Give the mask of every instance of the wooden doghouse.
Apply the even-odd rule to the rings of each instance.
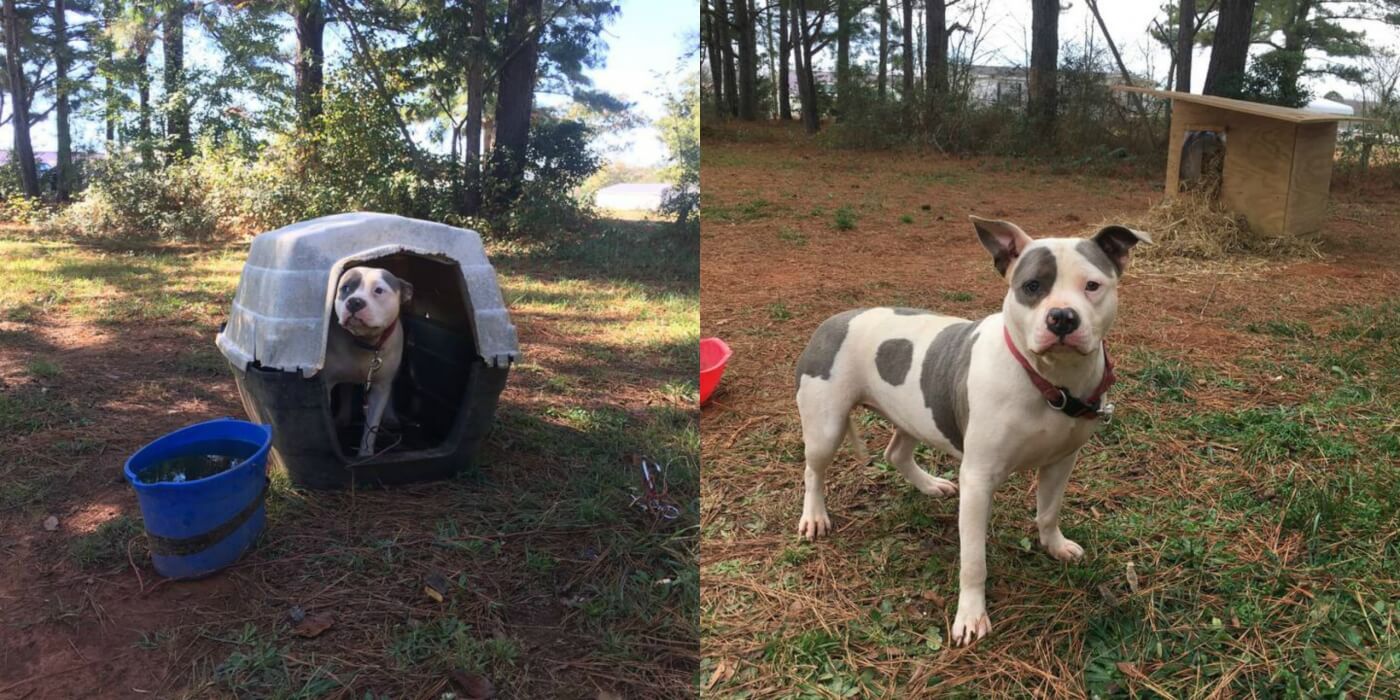
[[[1114,86],[1116,90],[1137,92],[1173,100],[1165,193],[1170,198],[1180,191],[1179,175],[1183,144],[1189,132],[1211,131],[1223,135],[1225,143],[1220,199],[1225,209],[1243,216],[1253,230],[1269,236],[1294,236],[1318,232],[1325,219],[1338,122],[1358,118],[1301,109],[1287,108],[1228,98],[1127,86]]]

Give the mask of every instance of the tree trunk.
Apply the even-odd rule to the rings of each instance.
[[[465,134],[465,150],[464,157],[467,185],[463,207],[466,215],[475,216],[480,212],[482,195],[481,166],[483,117],[485,95],[486,41],[487,20],[486,0],[473,0],[470,33],[475,45],[467,67],[467,112],[464,126]]]
[[[539,35],[538,29],[542,19],[543,0],[510,0],[507,17],[507,29],[510,39],[508,56],[500,73],[496,110],[496,142],[492,157],[492,185],[491,200],[492,218],[499,220],[518,197],[522,187],[524,165],[528,147],[534,88],[538,61]]]
[[[295,84],[295,99],[299,130],[303,133],[311,133],[315,128],[315,121],[323,113],[322,93],[324,85],[324,57],[323,38],[325,26],[325,13],[321,0],[298,0],[294,8],[294,22],[297,41],[297,54],[294,61]]]
[[[835,115],[838,120],[846,111],[850,96],[850,66],[851,10],[852,0],[836,0],[837,24],[836,97],[836,104]]]
[[[889,13],[888,0],[880,0],[878,15],[880,26],[877,77],[877,91],[880,101],[885,100],[888,80],[889,28]]]
[[[73,170],[72,163],[70,119],[70,88],[68,74],[70,60],[66,20],[66,0],[54,0],[52,24],[53,36],[53,51],[55,63],[55,110],[57,150],[56,183],[56,197],[59,202],[66,202],[70,199]]]
[[[818,110],[814,73],[812,63],[812,39],[807,22],[807,0],[796,0],[798,10],[795,19],[795,29],[798,61],[797,66],[801,101],[802,119],[805,129],[810,135],[820,131],[820,116]]]
[[[1058,21],[1060,10],[1060,0],[1032,0],[1032,41],[1031,60],[1028,77],[1028,115],[1034,132],[1044,145],[1053,143],[1057,108]]]
[[[733,43],[730,36],[731,21],[727,1],[723,0],[716,0],[716,17],[718,24],[720,44],[724,77],[724,88],[727,110],[731,116],[737,117],[739,113],[738,81]],[[739,3],[745,0],[734,0]]]
[[[709,11],[702,14],[703,30],[705,38],[708,43],[708,52],[714,95],[716,114],[721,118],[725,116],[723,61],[719,28],[718,12],[707,2],[705,6]]]
[[[902,48],[903,92],[902,96],[907,108],[912,104],[914,83],[914,57],[913,24],[914,20],[913,5],[913,0],[903,0],[903,44]]]
[[[733,0],[735,24],[738,30],[739,48],[738,64],[739,118],[746,121],[753,121],[757,119],[756,108],[757,97],[756,80],[756,68],[755,24],[749,10],[749,0]]]
[[[789,26],[789,19],[792,13],[791,0],[782,0],[779,5],[780,14],[779,19],[779,119],[786,121],[792,119],[790,87],[790,61],[793,48]]]
[[[143,40],[136,53],[138,104],[138,146],[143,166],[148,169],[155,169],[154,139],[152,125],[153,118],[150,97],[151,77],[149,71],[149,61],[150,47]]]
[[[164,17],[163,46],[164,52],[164,91],[167,104],[166,125],[166,151],[169,156],[189,158],[193,151],[190,129],[190,117],[188,97],[185,93],[184,44],[183,28],[186,11],[185,0],[168,0]]]
[[[1195,0],[1179,0],[1176,75],[1176,91],[1189,93],[1191,89],[1191,67],[1192,53],[1196,31],[1194,24],[1195,20]]]
[[[117,90],[109,71],[104,80],[103,93],[103,114],[105,129],[105,141],[109,144],[115,142],[117,135],[116,131],[118,118],[117,99]],[[119,10],[119,0],[104,0],[102,8],[102,27],[104,31],[110,30]],[[111,68],[114,60],[111,41],[103,41],[102,46],[102,60],[106,67]]]
[[[927,36],[926,45],[926,83],[931,121],[941,112],[948,93],[949,82],[947,57],[948,51],[948,34],[946,28],[946,7],[943,0],[926,0],[926,11],[925,24]]]
[[[764,29],[763,34],[764,38],[765,52],[767,56],[768,66],[768,73],[771,79],[777,75],[775,52],[773,42],[773,4],[764,12]],[[771,80],[774,92],[772,96],[776,102],[780,97],[777,90],[777,79]]]
[[[13,146],[12,157],[16,162],[21,178],[22,186],[25,196],[38,197],[40,193],[30,133],[30,97],[23,67],[24,59],[21,49],[21,37],[22,31],[20,26],[21,18],[16,9],[15,0],[4,0],[3,11],[8,79],[13,106],[11,119],[13,136]]]
[[[1244,74],[1251,40],[1254,9],[1254,0],[1222,0],[1203,90],[1203,94],[1232,96],[1237,93]]]

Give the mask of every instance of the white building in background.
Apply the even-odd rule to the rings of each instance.
[[[599,189],[595,195],[595,205],[601,209],[620,211],[658,211],[669,195],[674,186],[666,183],[632,183],[613,185]]]

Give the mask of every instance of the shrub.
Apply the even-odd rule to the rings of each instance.
[[[146,168],[130,154],[117,154],[101,162],[93,164],[90,185],[77,202],[59,214],[51,223],[61,232],[77,236],[139,239],[196,240],[210,238],[217,230],[218,217],[208,202],[208,191],[194,165],[179,163],[163,168]]]

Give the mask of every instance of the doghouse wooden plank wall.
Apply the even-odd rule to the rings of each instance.
[[[1274,106],[1227,98],[1117,85],[1116,90],[1139,92],[1172,100],[1172,113],[1165,192],[1168,197],[1178,194],[1182,147],[1188,131],[1217,131],[1225,135],[1224,158],[1220,198],[1225,209],[1243,215],[1252,229],[1273,237],[1312,234],[1321,228],[1325,218],[1338,123],[1355,117]]]

